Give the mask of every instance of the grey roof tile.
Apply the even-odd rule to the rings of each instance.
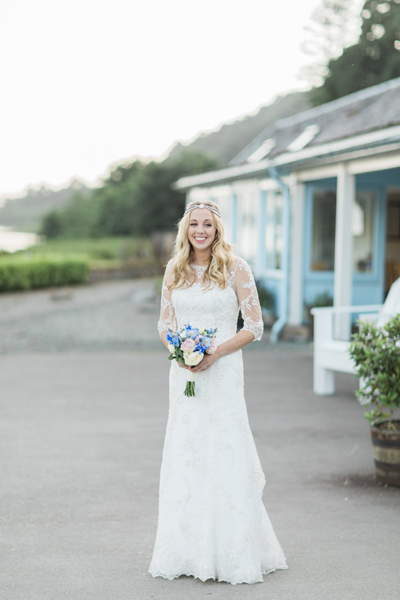
[[[400,123],[400,77],[392,80],[355,93],[340,99],[277,121],[269,126],[260,134],[229,163],[235,165],[245,162],[261,145],[267,138],[274,138],[276,144],[267,157],[272,158],[286,151],[288,146],[302,133],[307,126],[317,124],[320,129],[319,133],[307,144],[307,148],[317,145],[388,127]]]

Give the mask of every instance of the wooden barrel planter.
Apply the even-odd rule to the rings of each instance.
[[[400,486],[400,420],[390,419],[381,419],[374,422],[371,427],[371,435],[377,479],[381,482],[396,486]],[[388,429],[386,425],[390,422],[394,423],[397,429]]]

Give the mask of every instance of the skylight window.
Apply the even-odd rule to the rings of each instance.
[[[296,152],[303,149],[308,144],[312,141],[319,132],[321,128],[315,124],[306,127],[305,130],[286,148],[291,152]]]
[[[254,163],[258,162],[264,158],[265,158],[275,145],[276,143],[273,138],[270,138],[263,142],[263,143],[256,151],[247,158],[247,162]]]

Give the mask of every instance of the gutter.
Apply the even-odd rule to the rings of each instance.
[[[280,334],[288,319],[289,278],[289,260],[290,254],[289,250],[290,240],[290,191],[289,186],[284,183],[279,177],[275,167],[268,167],[269,176],[273,179],[282,191],[284,201],[283,218],[284,246],[282,256],[282,265],[283,279],[280,300],[280,317],[274,324],[271,330],[270,343],[276,344]]]

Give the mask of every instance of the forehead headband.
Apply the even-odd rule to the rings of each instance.
[[[205,208],[209,210],[221,218],[221,215],[219,209],[209,204],[205,203],[197,203],[191,205],[187,207],[183,216],[184,216],[189,213],[193,210],[197,208],[201,208],[201,209]]]

